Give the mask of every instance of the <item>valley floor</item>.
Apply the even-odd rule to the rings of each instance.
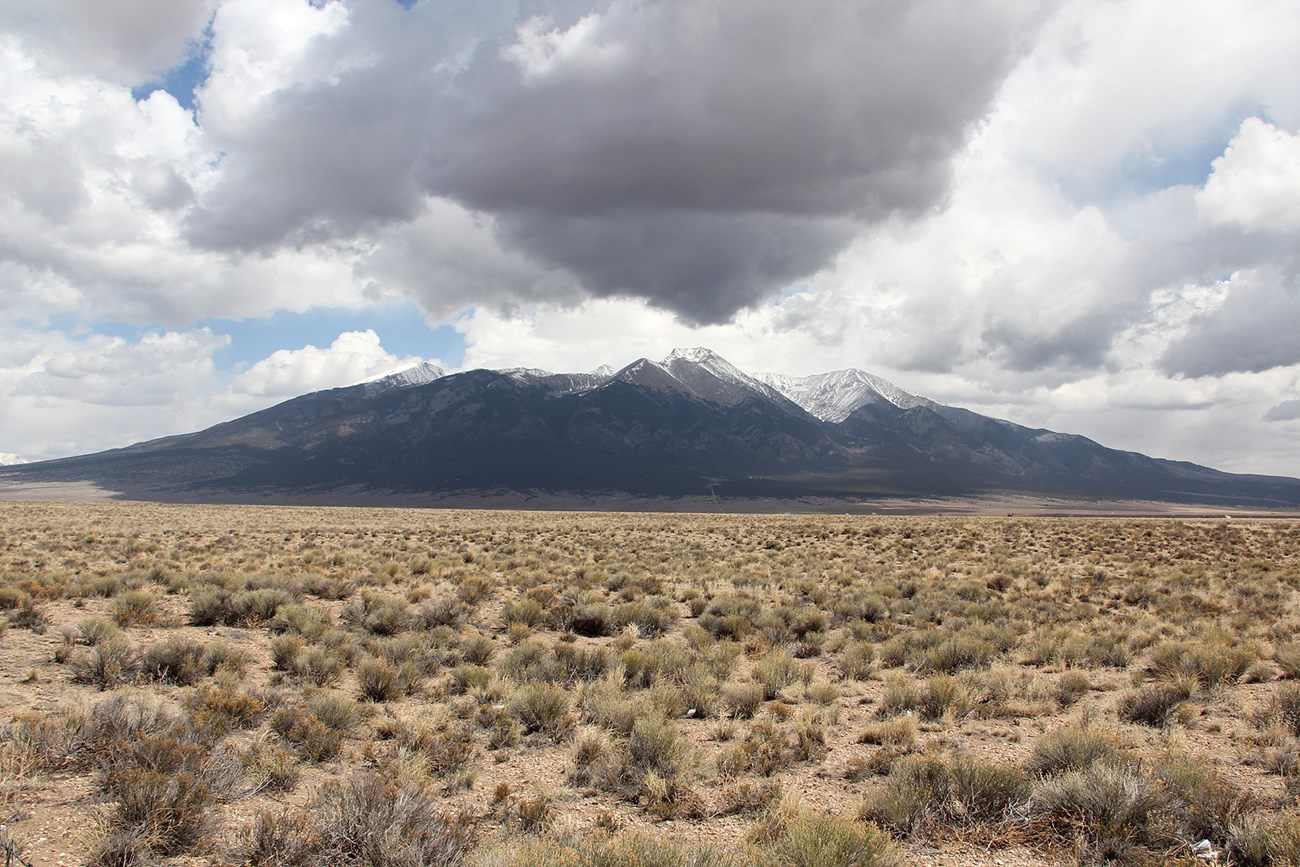
[[[23,501],[0,505],[0,825],[34,864],[436,864],[501,867],[547,864],[730,865],[1172,863],[1288,864],[1300,859],[1300,524],[1279,519],[590,513]]]

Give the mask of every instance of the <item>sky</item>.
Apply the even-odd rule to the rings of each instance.
[[[1084,434],[1106,445],[1243,472],[1300,475],[1300,54],[1300,5],[1291,0],[710,0],[114,0],[9,0],[0,6],[0,452],[35,460],[84,453],[206,427],[308,391],[345,385],[425,359],[451,370],[520,366],[577,372],[706,345],[745,370],[800,375],[856,366],[912,392],[1030,426]]]

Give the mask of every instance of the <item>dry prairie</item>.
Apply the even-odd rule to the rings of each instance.
[[[1172,863],[1290,864],[1300,857],[1300,596],[1300,524],[1284,520],[698,515],[61,503],[0,503],[0,822],[21,855],[37,864],[203,864],[730,865]]]

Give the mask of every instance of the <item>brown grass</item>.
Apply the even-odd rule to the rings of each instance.
[[[838,864],[947,863],[1179,862],[1201,838],[1236,863],[1282,863],[1300,850],[1294,804],[1300,789],[1300,595],[1300,527],[1281,521],[706,516],[0,503],[0,819],[39,863],[315,863],[327,855],[338,863],[547,864]],[[385,834],[409,841],[387,852]]]

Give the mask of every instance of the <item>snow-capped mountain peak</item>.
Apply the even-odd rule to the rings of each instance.
[[[788,399],[777,390],[738,368],[713,351],[702,347],[674,349],[658,366],[696,395],[711,401],[728,405],[733,405],[755,394],[778,403],[785,403]]]
[[[879,401],[885,401],[902,409],[909,409],[917,406],[936,407],[934,402],[910,393],[882,378],[857,369],[846,369],[798,378],[779,374],[757,374],[756,378],[774,388],[815,417],[833,423],[843,422],[854,410]]]
[[[366,383],[375,383],[394,388],[402,388],[423,385],[443,377],[447,374],[442,368],[431,362],[424,362],[392,370],[378,375],[364,381]]]
[[[17,454],[0,452],[0,466],[15,466],[28,463],[28,461]]]

